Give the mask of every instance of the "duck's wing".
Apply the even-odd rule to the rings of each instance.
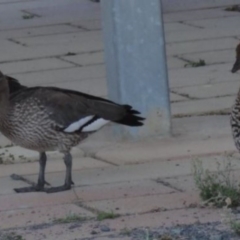
[[[58,130],[71,133],[74,132],[89,132],[96,131],[109,122],[113,122],[129,126],[142,126],[144,118],[137,116],[140,113],[128,105],[121,105],[105,99],[75,91],[51,87],[37,87],[26,89],[17,94],[13,100],[18,102],[30,97],[37,98],[42,106],[42,108],[55,123]]]

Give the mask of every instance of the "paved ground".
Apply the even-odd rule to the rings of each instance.
[[[222,220],[222,211],[211,209],[203,209],[199,207],[200,200],[192,178],[192,160],[197,158],[202,160],[206,168],[216,171],[216,163],[228,159],[234,164],[236,173],[240,174],[239,154],[228,155],[235,151],[230,131],[228,114],[240,84],[240,75],[229,73],[235,58],[234,48],[240,39],[239,25],[240,13],[225,11],[226,6],[240,1],[220,0],[203,5],[189,5],[190,10],[185,7],[172,13],[168,5],[164,14],[173,121],[173,137],[165,139],[153,139],[135,143],[110,142],[102,133],[97,134],[73,150],[74,160],[74,174],[75,188],[68,192],[48,195],[44,193],[17,194],[12,191],[14,187],[27,186],[24,182],[11,180],[9,176],[13,173],[23,175],[30,180],[36,181],[38,171],[37,154],[11,145],[9,141],[0,136],[0,159],[3,163],[0,168],[0,239],[25,239],[30,240],[55,239],[62,240],[85,239],[103,240],[114,239],[134,239],[132,228],[156,228],[181,224],[188,224],[218,222]],[[51,85],[76,89],[101,96],[106,96],[105,73],[99,4],[84,0],[58,0],[54,1],[38,0],[0,0],[0,64],[3,72],[19,79],[21,83],[29,86],[42,85]],[[53,186],[62,183],[64,178],[64,165],[58,153],[50,153],[47,168],[47,179]],[[112,220],[96,221],[100,211],[119,213],[120,217]],[[197,61],[204,59],[207,66],[195,68],[184,65],[191,61]],[[142,239],[149,239],[146,232]],[[59,223],[74,220],[74,223]]]

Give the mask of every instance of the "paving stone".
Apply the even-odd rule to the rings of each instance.
[[[192,208],[194,209],[183,209],[156,213],[128,216],[115,219],[111,221],[105,221],[105,223],[109,223],[109,227],[116,230],[123,229],[127,229],[152,227],[166,227],[175,226],[181,224],[185,225],[190,224],[198,223],[215,222],[221,220],[221,210],[205,209],[198,209]]]
[[[47,5],[40,7],[30,8],[26,9],[30,11],[33,13],[40,15],[40,16],[49,18],[52,20],[57,18],[57,19],[62,17],[66,20],[74,20],[72,21],[79,19],[87,20],[100,19],[100,6],[96,4],[92,3],[88,3],[85,1],[74,1],[73,3],[69,4],[62,4],[56,5],[56,1],[52,7],[50,4],[49,8]],[[68,13],[70,12],[71,14]]]
[[[6,63],[1,64],[1,70],[6,74],[13,74],[31,72],[40,71],[44,70],[57,69],[61,69],[70,67],[74,67],[74,64],[69,63],[64,61],[59,60],[59,59],[52,58],[50,59],[40,59],[25,61],[16,62]]]
[[[185,13],[189,11],[190,10],[196,10],[210,8],[217,8],[221,7],[223,8],[230,5],[237,4],[239,3],[238,0],[224,0],[212,1],[210,2],[206,0],[198,1],[186,0],[180,1],[182,2],[176,1],[172,1],[164,0],[163,3],[164,8],[165,12],[171,12],[184,11]]]
[[[110,167],[98,169],[73,170],[73,178],[76,187],[80,186],[89,185],[105,184],[112,183],[110,184],[127,181],[132,181],[161,178],[179,176],[192,174],[193,161],[199,155],[195,155],[190,159],[186,159],[186,156],[182,158],[178,157],[177,160],[164,161],[162,160],[147,162],[135,165],[125,165],[117,167]],[[145,148],[141,151],[134,148],[131,151],[125,148],[126,155],[120,154],[121,148],[118,148],[118,150],[105,152],[105,158],[109,161],[119,163],[124,160],[127,162],[124,158],[131,159],[132,154],[146,155],[150,148]],[[46,174],[46,180],[51,183],[52,186],[59,186],[63,181],[65,176],[65,172],[54,172]],[[214,145],[208,141],[204,141],[204,146],[200,146],[193,144],[188,147],[189,154],[194,150],[193,145],[197,148],[212,147],[216,152],[218,147],[222,152],[227,144],[226,139],[222,139],[222,143],[218,142],[219,144]],[[218,161],[209,154],[209,158],[203,160],[203,167],[207,168],[211,171],[216,171]],[[232,159],[231,161],[234,168],[239,170],[240,166],[240,163],[238,159]],[[26,177],[35,182],[37,178],[37,173],[33,175],[27,175]],[[223,160],[220,164],[221,164],[220,169],[224,169],[225,165]],[[167,145],[172,149],[178,148],[172,145]],[[154,152],[160,151],[155,148]],[[233,152],[235,148],[233,144]],[[181,148],[181,143],[178,147]],[[223,159],[227,158],[223,156]],[[109,160],[110,156],[112,160]]]
[[[75,63],[83,66],[87,65],[102,64],[104,63],[104,53],[102,52],[95,52],[93,53],[88,53],[74,56],[70,56],[62,57],[61,58]]]
[[[211,9],[212,8],[206,9],[202,9],[191,11],[182,11],[169,13],[165,13],[164,16],[164,21],[166,22],[185,21],[190,20],[211,19],[216,18],[231,17],[239,15],[239,14],[240,13],[236,12],[223,11],[224,7],[223,8],[219,8]]]
[[[166,32],[175,31],[186,31],[195,29],[195,27],[186,25],[183,24],[178,22],[173,22],[175,23],[166,23],[164,24],[164,28]]]
[[[170,100],[173,102],[181,101],[188,100],[188,98],[184,97],[174,93],[170,93]]]
[[[176,136],[184,136],[184,138],[196,139],[200,137],[201,135],[201,139],[214,139],[225,136],[229,136],[229,144],[234,144],[232,139],[231,141],[231,129],[229,119],[229,115],[210,115],[212,116],[206,115],[208,116],[197,116],[181,118],[174,118],[172,119],[173,129],[173,135]]]
[[[16,74],[12,74],[12,76],[17,78],[21,83],[30,86],[42,85],[46,84],[50,85],[54,85],[58,83],[66,83],[66,80],[69,82],[67,82],[69,85],[71,81],[79,81],[79,84],[82,80],[95,79],[100,79],[104,77],[105,77],[105,67],[102,65],[95,65],[93,66],[79,67],[64,69],[60,69],[38,72],[26,73]]]
[[[98,30],[102,29],[102,27],[101,20],[97,19],[99,20],[89,20],[87,21],[83,20],[71,22],[71,25],[75,26],[88,30]]]
[[[172,57],[168,57],[167,60],[167,65],[169,70],[173,69],[184,68],[184,66],[186,63],[185,61]]]
[[[96,36],[96,33],[94,38],[90,35],[86,36],[86,35],[80,39],[78,38],[73,41],[69,42],[64,42],[57,44],[52,41],[52,44],[40,45],[25,47],[15,43],[11,43],[12,48],[4,49],[3,50],[0,56],[0,61],[5,62],[9,61],[26,60],[38,58],[43,58],[56,56],[65,55],[71,53],[85,53],[91,51],[98,51],[103,50],[102,35]],[[89,31],[88,34],[92,34]]]
[[[0,211],[6,211],[20,209],[24,209],[40,207],[53,206],[57,204],[61,204],[72,203],[77,202],[77,198],[73,190],[69,190],[71,191],[67,191],[58,193],[51,194],[41,193],[19,193],[3,195],[0,195]]]
[[[2,31],[1,34],[0,38],[16,38],[33,37],[47,35],[54,35],[68,33],[79,32],[83,30],[79,29],[76,29],[78,28],[68,25],[61,24],[63,25],[56,24],[58,25],[56,25],[44,26],[28,28],[20,29],[14,29],[6,31]]]
[[[232,17],[224,18],[209,19],[197,20],[191,20],[191,24],[192,24],[206,28],[226,28],[234,26],[237,20],[238,22],[240,18],[239,14],[237,15]]]
[[[33,37],[17,38],[16,40],[20,41],[20,42],[25,44],[28,46],[47,45],[51,45],[70,44],[76,42],[78,42],[80,44],[87,41],[91,41],[91,39],[97,39],[100,41],[101,41],[100,36],[101,38],[101,32],[99,31],[91,31],[87,32],[66,33],[54,35],[42,36]]]
[[[38,161],[39,159],[39,153],[35,151],[30,150],[16,146],[12,146],[10,147],[1,148],[0,151],[0,158],[3,163],[12,163],[31,162]],[[48,152],[47,155],[49,159],[62,159],[63,155],[60,153],[56,151],[51,151],[53,152]],[[79,149],[78,147],[74,147],[71,152],[73,157],[82,157],[84,156],[84,152]]]
[[[226,63],[228,64],[223,64],[207,66],[203,67],[194,68],[174,69],[169,72],[169,76],[170,86],[173,88],[177,87],[196,86],[218,82],[222,82],[239,81],[240,77],[239,78],[239,74],[232,74],[230,71],[231,67],[232,69],[232,64]]]
[[[141,142],[128,144],[117,144],[100,150],[96,153],[96,157],[117,164],[138,163],[159,159],[165,160],[170,159],[180,159],[189,156],[189,157],[203,154],[208,154],[223,153],[226,151],[235,151],[234,143],[232,139],[231,132],[229,132],[227,136],[218,136],[218,138],[207,138],[205,137],[201,139],[193,138],[187,141],[180,138],[174,140],[170,139],[163,141],[156,141],[152,140]],[[170,166],[171,162],[165,162]]]
[[[97,210],[105,212],[109,212],[113,211],[115,213],[124,215],[129,214],[138,214],[151,212],[171,210],[174,209],[179,209],[187,207],[198,204],[200,200],[199,199],[198,193],[194,192],[192,193],[178,193],[166,194],[147,196],[140,197],[109,200],[98,201],[94,202],[87,202],[86,205]]]
[[[77,80],[79,81],[64,82],[53,84],[54,83],[48,84],[38,84],[40,85],[49,86],[53,86],[53,85],[57,87],[75,90],[83,92],[94,95],[103,97],[108,98],[107,93],[106,79],[104,78],[97,78],[95,79],[88,79],[81,81]]]
[[[183,57],[183,58],[191,61],[198,61],[199,59],[203,59],[206,63],[207,65],[211,64],[220,63],[228,63],[226,62],[234,63],[235,59],[235,54],[234,49],[229,49],[231,50],[213,51],[205,52],[201,53],[189,54],[184,54],[180,56]]]
[[[94,217],[94,214],[82,208],[72,204],[67,204],[59,205],[57,204],[52,206],[38,207],[23,209],[12,210],[6,211],[0,211],[0,220],[1,230],[6,229],[20,227],[25,227],[35,225],[54,223],[55,220],[61,219],[65,219],[73,214],[79,216],[83,218],[90,217]]]
[[[231,38],[222,38],[218,39],[211,39],[195,41],[188,42],[174,43],[168,43],[166,46],[167,54],[171,56],[176,55],[190,53],[202,52],[206,51],[221,50],[231,48],[239,43],[239,40]]]
[[[195,100],[180,102],[173,103],[171,108],[172,112],[172,115],[176,117],[183,116],[188,116],[202,114],[208,114],[217,113],[223,111],[230,112],[230,111],[235,99],[235,96],[228,96],[230,97],[225,97],[213,98],[209,99]]]
[[[210,84],[206,84],[198,86],[187,87],[179,88],[174,89],[174,91],[180,94],[186,94],[193,98],[212,98],[216,97],[232,95],[235,97],[236,97],[240,85],[239,81],[235,81],[237,82],[226,82]]]
[[[36,174],[39,172],[39,166],[38,162],[30,162],[28,163],[12,164],[6,165],[2,165],[0,169],[0,175],[1,177],[8,176],[14,173],[21,175]],[[106,167],[111,166],[101,161],[96,160],[92,158],[82,158],[78,156],[73,157],[73,169],[76,170],[94,168],[99,168]],[[64,163],[63,160],[63,156],[59,157],[61,158],[52,158],[54,159],[49,158],[46,168],[46,172],[62,172],[64,173],[66,168]],[[33,179],[36,183],[37,178]],[[14,182],[16,181],[13,181],[13,186],[15,185]],[[36,161],[37,161],[37,157],[36,156]]]
[[[198,190],[195,183],[193,175],[187,175],[185,176],[181,176],[169,178],[160,179],[160,181],[163,181],[173,187],[183,191],[190,192],[196,191]]]
[[[235,26],[227,28],[222,28],[204,29],[190,30],[183,34],[181,32],[175,31],[170,32],[166,32],[165,36],[167,43],[177,43],[189,41],[196,41],[210,39],[217,39],[229,37],[235,37],[239,35],[239,33],[236,28]],[[228,47],[228,49],[232,49],[234,47],[232,46],[230,47]]]
[[[27,184],[21,181],[14,181],[8,176],[6,177],[1,177],[0,180],[0,195],[4,195],[11,194],[15,193],[14,188],[19,188],[27,186],[25,185]]]
[[[115,199],[131,197],[146,196],[151,195],[171,193],[175,192],[176,191],[172,188],[167,187],[161,184],[151,180],[141,180],[137,181],[128,181],[116,183],[104,184],[89,186],[85,186],[73,189],[81,201],[88,202],[92,201],[96,201],[110,199]]]

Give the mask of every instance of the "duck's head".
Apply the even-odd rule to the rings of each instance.
[[[237,72],[240,68],[240,44],[238,44],[236,48],[236,60],[232,68],[231,72],[233,73]]]

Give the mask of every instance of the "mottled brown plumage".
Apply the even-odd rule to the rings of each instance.
[[[233,137],[235,144],[238,150],[240,151],[240,89],[239,91],[234,104],[232,108],[231,115],[231,125]],[[231,71],[233,73],[237,72],[240,68],[240,44],[238,44],[238,46],[236,48],[236,60]]]
[[[73,182],[71,176],[72,160],[70,152],[71,148],[77,145],[91,133],[96,131],[109,122],[113,122],[130,126],[142,126],[144,119],[138,116],[138,112],[128,105],[120,105],[108,100],[75,91],[50,87],[34,87],[30,88],[23,86],[16,80],[0,73],[0,131],[9,139],[14,143],[24,148],[34,150],[40,152],[40,169],[38,183],[35,187],[16,189],[17,192],[36,191],[43,191],[45,182],[44,176],[46,161],[46,151],[56,150],[64,154],[64,161],[66,165],[66,175],[65,184],[62,186],[48,189],[47,192],[55,192],[70,189]]]

